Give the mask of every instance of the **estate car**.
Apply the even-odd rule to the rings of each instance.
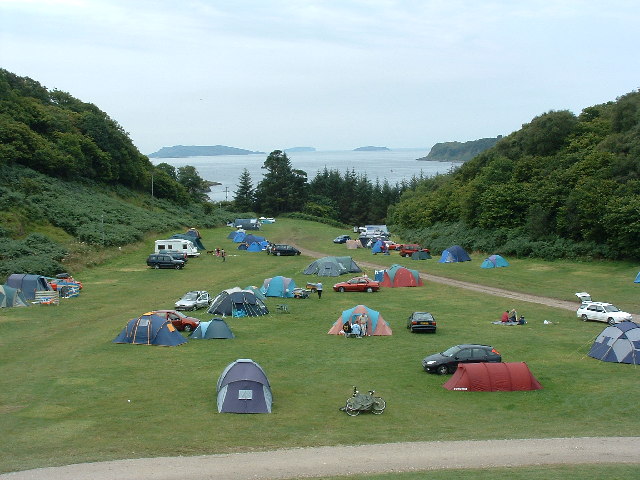
[[[469,363],[492,362],[497,363],[502,361],[500,353],[491,346],[474,344],[462,344],[451,347],[443,352],[430,355],[426,357],[422,360],[423,369],[427,372],[441,374],[454,373],[459,363]]]

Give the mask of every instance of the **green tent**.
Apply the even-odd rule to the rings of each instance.
[[[20,289],[8,286],[9,285],[0,285],[0,308],[11,307],[29,306],[28,302]]]

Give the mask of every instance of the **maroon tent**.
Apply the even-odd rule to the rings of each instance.
[[[455,374],[442,387],[449,390],[474,391],[524,391],[542,389],[541,385],[531,372],[525,362],[499,363],[463,363],[459,364]]]

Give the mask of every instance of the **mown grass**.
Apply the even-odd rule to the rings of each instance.
[[[585,356],[593,339],[605,325],[577,321],[574,312],[514,301],[434,284],[419,288],[385,289],[375,294],[341,294],[330,291],[331,280],[325,281],[325,295],[304,300],[267,299],[273,312],[276,304],[286,302],[291,312],[258,318],[226,319],[238,338],[224,341],[193,341],[176,348],[117,345],[110,342],[130,319],[152,309],[169,308],[186,290],[205,289],[214,294],[233,286],[261,285],[265,278],[277,275],[293,277],[300,286],[310,279],[300,272],[313,260],[305,257],[277,257],[241,251],[226,236],[229,229],[202,230],[206,248],[224,247],[228,252],[226,263],[208,254],[190,261],[183,271],[148,269],[143,263],[154,242],[148,239],[140,248],[112,251],[108,263],[82,271],[83,291],[79,298],[63,300],[60,306],[1,310],[0,320],[0,471],[122,458],[251,451],[285,447],[435,440],[616,435],[639,435],[640,419],[622,413],[636,410],[639,370],[632,366],[599,362]],[[461,342],[488,343],[500,350],[505,361],[526,361],[545,389],[536,392],[492,393],[449,392],[441,387],[447,378],[423,373],[419,361],[426,355]],[[494,278],[508,274],[528,292],[568,299],[583,288],[585,278],[600,277],[603,293],[614,287],[623,268],[618,264],[558,264],[523,260],[510,269],[493,270]],[[237,358],[252,358],[263,366],[271,382],[275,401],[273,415],[217,414],[215,384],[224,367]],[[308,222],[281,220],[262,231],[272,241],[286,241],[329,254],[348,254],[344,246],[330,243],[341,230]],[[394,336],[349,340],[325,334],[341,312],[361,302],[379,311],[393,328]],[[354,386],[376,389],[388,402],[384,415],[349,417],[338,410]],[[461,272],[476,283],[491,283],[475,259],[467,264],[441,265],[432,260],[399,262],[439,274]],[[431,310],[440,322],[437,335],[417,335],[406,332],[405,319],[413,310]],[[530,322],[524,327],[504,327],[491,324],[506,307],[518,309]],[[399,257],[374,256],[367,250],[349,251],[358,259],[384,264],[397,262]],[[631,287],[622,286],[615,300],[625,307],[637,300]],[[544,268],[547,274],[527,283],[527,274]],[[212,318],[201,309],[194,315],[202,319]],[[584,277],[570,273],[584,268]],[[555,322],[544,326],[544,318]]]

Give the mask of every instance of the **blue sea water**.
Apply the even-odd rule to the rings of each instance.
[[[382,183],[385,179],[392,185],[415,176],[428,177],[448,172],[460,164],[449,162],[417,161],[428,154],[428,149],[399,149],[386,151],[335,151],[287,152],[293,168],[306,171],[309,181],[325,168],[343,173],[353,170],[358,174],[365,174],[373,183],[377,179]],[[213,186],[209,195],[213,201],[232,200],[242,172],[245,168],[249,171],[254,188],[259,182],[266,171],[262,167],[268,154],[210,156],[180,158],[152,158],[154,164],[167,163],[177,168],[186,165],[194,166],[203,179],[220,183],[221,185]]]

